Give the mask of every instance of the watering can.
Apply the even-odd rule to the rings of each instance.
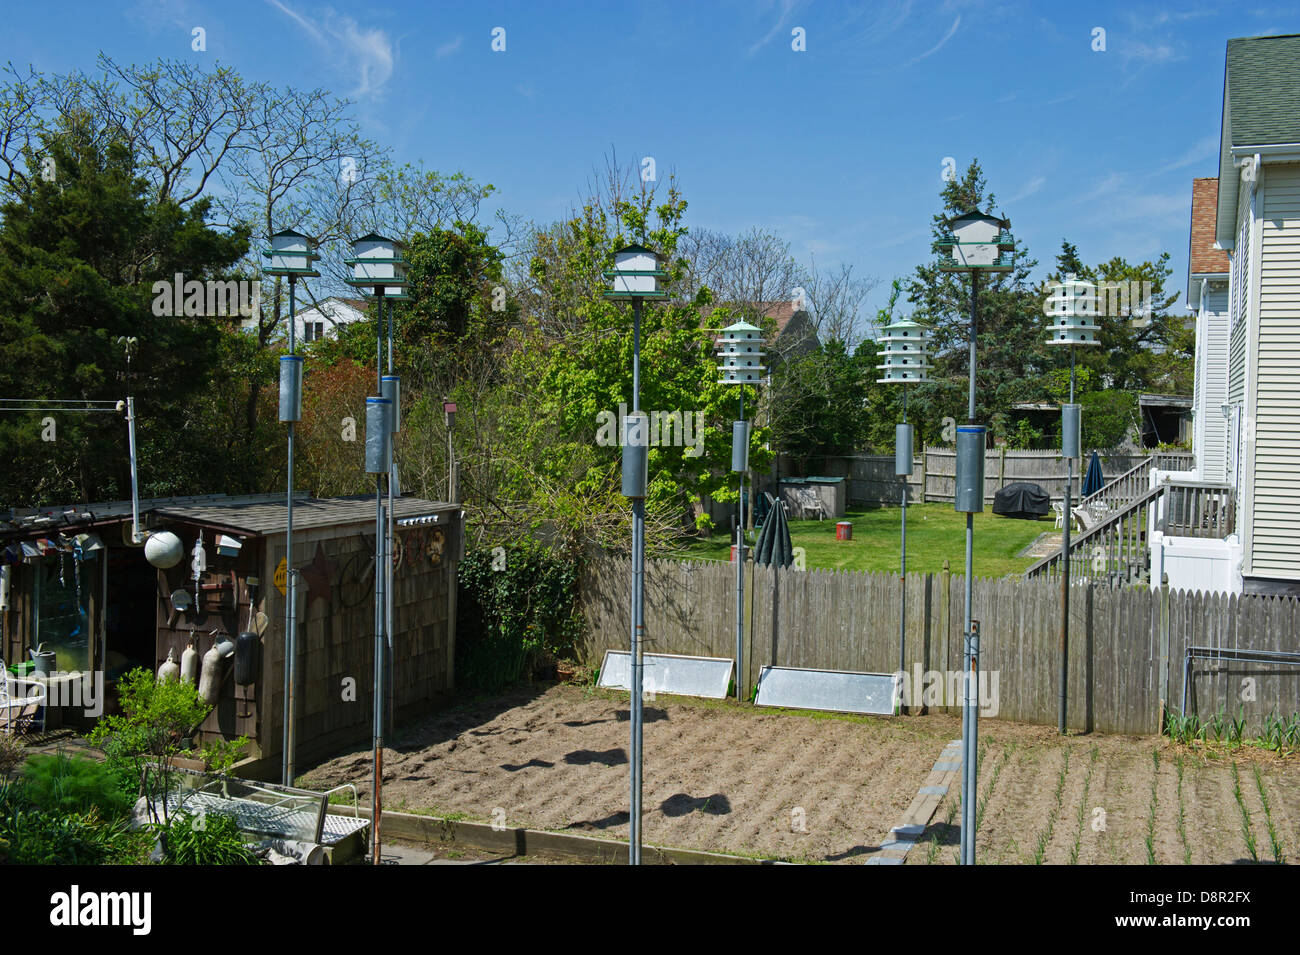
[[[40,643],[37,648],[28,651],[34,663],[34,676],[49,678],[56,662],[56,654],[52,651],[43,651],[44,643]]]

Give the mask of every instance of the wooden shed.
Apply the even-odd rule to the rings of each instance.
[[[56,680],[78,671],[102,675],[110,708],[116,679],[136,665],[157,669],[172,651],[178,661],[191,641],[201,658],[217,642],[258,626],[258,613],[265,615],[250,684],[236,684],[232,660],[224,660],[218,702],[201,729],[202,739],[250,737],[249,775],[276,775],[282,750],[285,665],[285,501],[283,495],[219,496],[141,502],[141,524],[151,534],[169,531],[180,539],[184,555],[172,568],[160,569],[147,562],[142,546],[132,546],[130,502],[13,514],[0,527],[0,548],[8,547],[10,600],[0,613],[6,662],[21,660],[41,641],[56,654]],[[370,735],[373,708],[375,504],[368,497],[294,500],[294,565],[300,574],[296,716],[297,762],[327,755]],[[462,512],[458,506],[402,496],[395,501],[393,677],[390,701],[398,721],[429,709],[454,686],[456,566],[463,553]],[[195,580],[191,554],[201,538],[207,566]],[[11,561],[26,542],[26,555]]]

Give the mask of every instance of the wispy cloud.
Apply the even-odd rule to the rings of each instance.
[[[453,40],[436,47],[435,56],[441,58],[448,56],[460,49],[464,37],[458,36]]]
[[[345,64],[345,68],[356,71],[358,85],[350,94],[359,97],[372,97],[378,95],[393,73],[395,60],[394,43],[382,29],[361,27],[350,17],[338,13],[331,7],[323,7],[309,18],[297,12],[278,0],[266,0],[294,21],[337,62]]]
[[[958,15],[946,33],[940,41],[928,50],[921,54],[905,62],[900,68],[905,68],[923,60],[936,53],[956,34],[961,22],[961,16]]]
[[[1170,44],[1158,42],[1154,43],[1126,39],[1116,46],[1116,52],[1125,63],[1134,62],[1144,65],[1152,65],[1173,62],[1182,58]]]
[[[788,24],[792,14],[799,7],[799,0],[780,0],[780,13],[777,21],[765,36],[750,47],[746,56],[752,56],[774,39]]]
[[[1008,204],[1022,200],[1040,191],[1045,184],[1046,178],[1041,175],[1030,180],[1015,194],[1008,199],[1004,200]]]
[[[1200,163],[1217,156],[1220,142],[1218,135],[1209,135],[1204,137],[1184,153],[1182,157],[1160,168],[1158,173],[1165,173]]]

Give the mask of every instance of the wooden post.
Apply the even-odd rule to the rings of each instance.
[[[956,701],[948,699],[947,692],[948,681],[946,675],[951,668],[950,646],[951,576],[949,560],[945,558],[940,576],[940,600],[939,621],[941,645],[941,655],[944,677],[941,681],[941,691],[940,706],[947,707],[955,705]]]
[[[1161,575],[1159,637],[1159,669],[1158,682],[1159,704],[1157,734],[1163,734],[1167,718],[1169,682],[1170,624],[1169,601],[1169,580],[1167,572]]]
[[[1005,473],[1006,451],[1006,445],[1002,444],[999,448],[1000,459],[999,474],[999,490],[1005,488]]]
[[[919,502],[924,503],[927,499],[928,448],[923,443],[921,455],[921,466],[920,489]]]

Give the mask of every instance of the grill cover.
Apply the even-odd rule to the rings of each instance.
[[[1015,482],[996,492],[992,508],[993,513],[1015,518],[1034,519],[1050,512],[1050,497],[1039,485],[1027,482]]]

